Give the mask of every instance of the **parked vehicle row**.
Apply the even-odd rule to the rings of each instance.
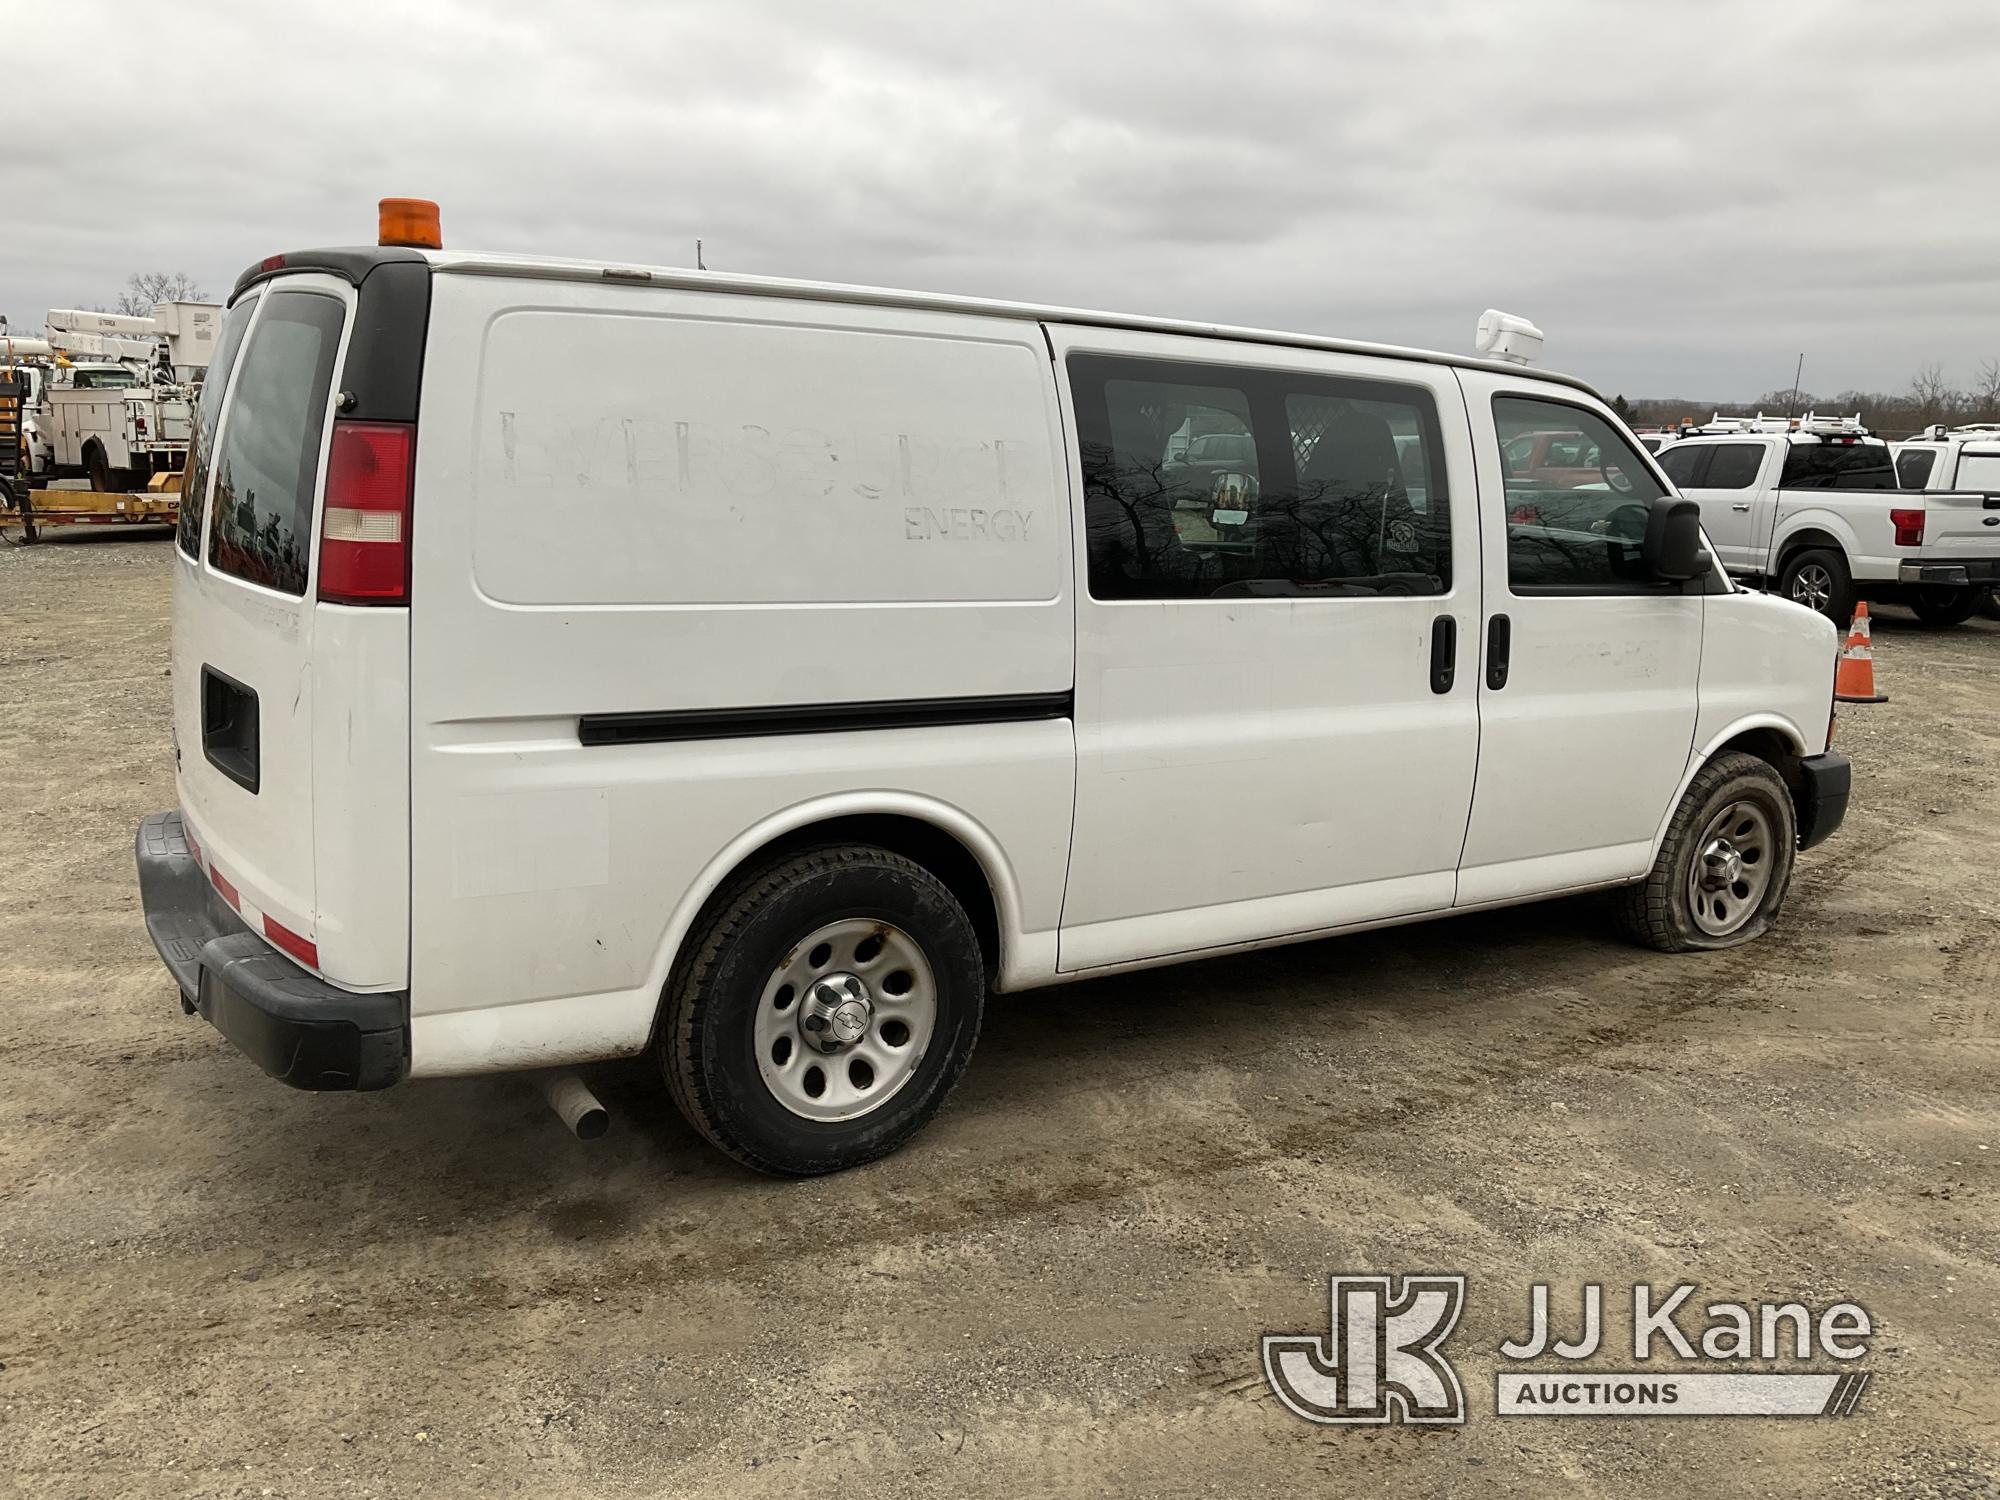
[[[1836,631],[1791,602],[1734,587],[1704,546],[1697,516],[1592,389],[1503,359],[1541,335],[1492,313],[1491,360],[1054,308],[693,271],[443,253],[432,207],[387,203],[383,247],[270,256],[237,282],[202,399],[174,557],[176,809],[145,820],[137,852],[148,928],[186,1003],[284,1082],[333,1089],[653,1053],[680,1108],[714,1144],[764,1171],[824,1172],[890,1151],[932,1116],[967,1063],[989,994],[1576,891],[1611,888],[1630,933],[1663,951],[1729,948],[1765,932],[1782,907],[1796,858],[1842,821],[1850,772],[1830,746]],[[550,381],[549,368],[591,368],[592,382]]]
[[[2000,575],[2000,502],[1981,492],[1940,489],[1912,492],[1898,483],[1898,456],[1855,417],[1825,418],[1809,413],[1803,418],[1720,418],[1663,447],[1658,462],[1680,491],[1701,504],[1704,529],[1731,575],[1775,590],[1844,624],[1859,598],[1905,604],[1928,626],[1953,626],[1970,617]]]

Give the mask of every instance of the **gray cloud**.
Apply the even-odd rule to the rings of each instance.
[[[1902,8],[1836,3],[1621,5],[1553,0],[1207,4],[1176,0],[946,5],[880,0],[679,5],[603,0],[349,0],[335,8],[256,0],[177,0],[171,47],[147,41],[123,0],[64,0],[13,14],[8,76],[87,56],[92,90],[22,111],[0,174],[8,225],[0,303],[18,328],[38,327],[47,306],[113,300],[129,270],[185,267],[216,293],[272,250],[372,238],[374,200],[387,193],[437,197],[451,246],[685,264],[699,233],[714,267],[1097,306],[1460,349],[1488,304],[1532,315],[1549,333],[1548,362],[1623,392],[1741,398],[1784,383],[1803,348],[1809,388],[1896,387],[1932,359],[1961,381],[2000,350],[2000,186],[1992,100],[2000,75],[2000,9],[1982,0]]]

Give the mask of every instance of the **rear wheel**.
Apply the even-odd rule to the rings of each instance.
[[[872,846],[838,845],[787,855],[740,880],[715,903],[670,982],[657,1049],[674,1101],[699,1132],[739,1162],[776,1175],[812,1175],[857,1165],[896,1149],[936,1113],[963,1071],[977,1036],[985,992],[984,962],[970,918],[942,882],[910,859]]]
[[[113,473],[102,446],[92,443],[87,449],[84,456],[86,470],[92,490],[99,493],[114,492]]]
[[[1633,940],[1665,952],[1724,949],[1747,942],[1766,931],[1782,906],[1794,866],[1797,839],[1794,807],[1786,784],[1770,763],[1744,753],[1730,752],[1717,756],[1696,774],[1675,813],[1648,878],[1621,894],[1620,923]]]
[[[1856,597],[1850,571],[1844,556],[1836,550],[1815,548],[1799,552],[1785,562],[1779,580],[1779,591],[1786,597],[1809,607],[1833,620],[1838,626],[1845,627],[1853,616]]]
[[[1912,589],[1907,602],[1921,624],[1934,629],[1952,628],[1964,623],[1990,595],[1987,591],[1975,588],[1954,588],[1939,586],[1919,586]]]

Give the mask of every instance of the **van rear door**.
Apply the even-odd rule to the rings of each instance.
[[[333,410],[334,383],[354,303],[353,289],[335,276],[281,276],[238,302],[225,321],[223,358],[234,357],[234,369],[213,371],[203,405],[178,552],[174,615],[174,711],[180,804],[188,827],[202,846],[213,884],[250,926],[311,967],[319,966],[313,943],[317,912],[313,806],[315,605],[310,586],[317,531],[316,510]]]

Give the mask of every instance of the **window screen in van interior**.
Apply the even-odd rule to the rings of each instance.
[[[1450,586],[1450,531],[1435,405],[1423,389],[1275,371],[1153,364],[1080,354],[1069,361],[1081,438],[1091,594],[1100,599],[1243,597],[1365,597],[1441,593]]]
[[[229,410],[216,463],[208,560],[223,572],[284,593],[303,596],[308,574],[314,494],[335,356],[346,313],[342,300],[320,293],[274,291],[269,296],[228,392]]]
[[[206,489],[221,410],[245,330],[251,320],[260,297],[254,294],[239,301],[226,315],[207,376],[202,384],[193,440],[184,478],[183,499],[177,530],[177,542],[190,559],[198,557],[204,509],[201,501]]]

